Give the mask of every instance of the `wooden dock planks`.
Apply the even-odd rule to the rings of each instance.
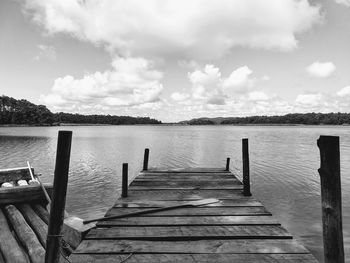
[[[242,184],[233,174],[221,169],[192,168],[174,170],[158,169],[140,173],[129,186],[128,197],[118,199],[113,207],[107,212],[105,216],[120,215],[155,208],[182,204],[190,200],[198,200],[208,198],[219,198],[220,203],[191,208],[183,208],[147,214],[141,216],[108,220],[97,223],[97,227],[89,232],[71,257],[72,262],[119,262],[128,259],[124,262],[180,262],[184,263],[207,262],[301,262],[309,263],[317,262],[307,249],[295,241],[292,237],[266,209],[259,201],[252,197],[246,197],[242,195]]]

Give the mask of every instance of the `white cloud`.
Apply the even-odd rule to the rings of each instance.
[[[115,58],[112,63],[112,70],[90,74],[86,74],[82,79],[76,79],[71,76],[66,76],[55,80],[51,94],[41,96],[41,101],[54,110],[60,110],[82,112],[87,112],[95,110],[103,110],[103,111],[117,107],[130,106],[135,106],[150,103],[154,103],[159,101],[163,87],[160,81],[162,78],[162,73],[153,69],[151,62],[143,58]]]
[[[350,95],[350,86],[347,86],[337,92],[337,95],[340,97],[346,97]]]
[[[188,100],[190,98],[190,94],[184,93],[175,92],[171,94],[171,97],[174,101],[181,102]]]
[[[321,62],[317,61],[306,67],[306,69],[310,75],[315,77],[322,78],[326,78],[332,75],[336,69],[336,67],[333,62]]]
[[[255,101],[266,101],[270,98],[263,92],[259,91],[254,91],[248,94],[248,100]]]
[[[56,60],[56,50],[53,46],[40,44],[41,45],[37,45],[38,51],[39,49],[39,54],[33,58],[36,60],[39,60],[43,58],[46,58],[52,60]]]
[[[318,5],[311,5],[308,0],[270,0],[267,5],[265,1],[257,0],[220,0],[220,2],[213,0],[126,0],[87,0],[83,1],[79,0],[64,1],[58,0],[26,0],[24,5],[26,12],[30,14],[33,20],[44,27],[49,34],[66,33],[76,38],[99,45],[103,45],[110,50],[114,50],[120,54],[135,56],[150,56],[175,55],[178,59],[191,57],[204,58],[213,58],[221,56],[230,51],[231,48],[238,46],[253,48],[288,50],[296,48],[298,43],[296,35],[308,30],[316,24],[321,22],[323,18]]]
[[[219,68],[213,65],[207,64],[203,70],[196,70],[188,74],[189,79],[192,85],[192,99],[204,102],[207,104],[212,104],[221,105],[225,104],[226,99],[233,96],[246,93],[253,87],[254,83],[254,79],[251,79],[250,76],[253,71],[249,67],[245,66],[240,67],[235,70],[226,78],[222,77],[221,73]]]
[[[248,77],[254,72],[247,66],[243,66],[239,68],[238,68],[232,72],[228,78],[224,79],[223,83],[223,87],[228,90],[233,90],[243,92],[245,92],[247,87],[251,87],[253,84],[253,80]]]
[[[335,0],[336,3],[343,5],[347,7],[350,7],[350,0]]]
[[[224,104],[224,97],[222,83],[221,74],[219,69],[213,65],[206,65],[203,70],[197,70],[191,73],[188,73],[188,77],[192,85],[192,95],[193,99],[206,101],[206,103],[213,104]]]

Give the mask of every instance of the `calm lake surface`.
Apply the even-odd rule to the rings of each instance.
[[[173,167],[193,167],[197,166],[216,167],[225,167],[226,157],[231,157],[231,169],[240,178],[242,173],[241,146],[241,138],[249,138],[251,168],[252,194],[258,199],[278,218],[287,229],[309,249],[321,262],[323,257],[320,191],[320,182],[317,170],[319,166],[319,152],[316,142],[320,135],[340,135],[343,208],[343,222],[345,247],[348,263],[350,255],[350,126],[318,126],[75,126],[71,127],[0,127],[0,168],[25,166],[28,159],[37,173],[43,173],[42,182],[52,182],[58,129],[73,130],[73,137],[67,205],[67,211],[83,218],[103,215],[120,194],[122,162],[129,162],[129,177],[134,178],[142,166],[144,148],[150,148],[150,166]]]

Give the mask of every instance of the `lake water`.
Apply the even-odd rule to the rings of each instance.
[[[71,127],[0,127],[0,168],[25,166],[28,159],[37,172],[43,174],[42,182],[52,182],[58,129],[73,130],[73,137],[67,203],[67,211],[83,218],[87,218],[94,215],[102,216],[120,194],[121,186],[121,171],[123,162],[129,162],[129,177],[134,178],[142,166],[144,148],[150,148],[150,166],[173,167],[193,167],[197,166],[216,167],[225,167],[226,157],[231,157],[231,170],[240,177],[242,171],[241,148],[241,138],[249,138],[251,168],[252,194],[258,199],[278,218],[287,229],[309,249],[321,262],[323,257],[320,191],[320,182],[317,170],[319,166],[319,152],[316,142],[320,135],[340,135],[341,147],[341,158],[344,242],[348,261],[350,257],[350,188],[350,127],[324,126],[75,126]]]

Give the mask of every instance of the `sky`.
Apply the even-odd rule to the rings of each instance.
[[[201,117],[225,117],[314,112],[350,112],[350,0],[138,0],[0,0],[0,94],[45,105],[53,112],[147,116],[169,122]]]

